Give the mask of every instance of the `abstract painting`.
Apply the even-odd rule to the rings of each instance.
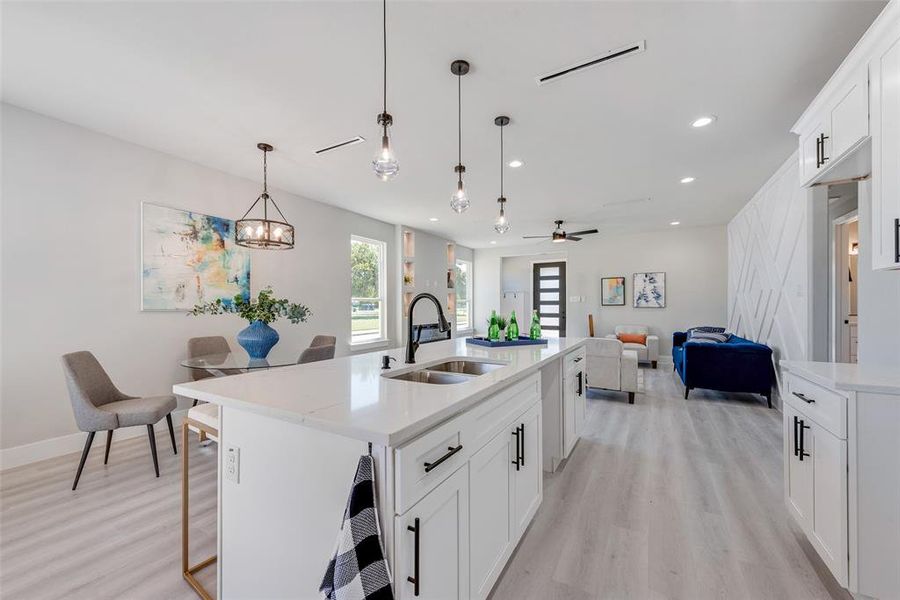
[[[647,272],[645,273],[634,273],[633,278],[633,293],[634,299],[633,306],[636,308],[665,308],[666,304],[665,272]]]
[[[142,203],[142,310],[190,310],[196,304],[220,299],[230,303],[235,295],[243,295],[248,301],[250,296],[250,251],[234,244],[234,221],[187,211]]]
[[[601,306],[625,306],[625,277],[609,277],[607,278],[601,278]]]

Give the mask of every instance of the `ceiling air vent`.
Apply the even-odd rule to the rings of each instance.
[[[356,136],[348,140],[343,141],[315,151],[315,155],[321,155],[341,148],[363,143],[367,140],[360,136]]]
[[[591,58],[563,68],[553,72],[538,76],[536,79],[538,86],[557,81],[567,76],[584,71],[584,70],[628,56],[643,52],[645,49],[645,41],[642,40],[636,43],[627,45],[607,52],[599,56]]]

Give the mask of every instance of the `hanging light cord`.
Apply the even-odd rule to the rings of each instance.
[[[505,197],[504,196],[504,172],[503,165],[504,151],[504,147],[503,132],[504,126],[500,126],[500,139],[501,143],[500,148],[500,171],[501,193],[501,198]],[[502,210],[502,203],[501,208]]]
[[[457,75],[458,81],[458,164],[461,165],[462,164],[461,157],[461,75],[459,74]],[[460,182],[462,177],[462,173],[460,171],[459,176]]]
[[[387,113],[386,106],[387,80],[387,53],[386,30],[386,0],[383,0],[383,113]]]

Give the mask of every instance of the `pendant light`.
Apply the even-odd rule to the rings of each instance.
[[[508,116],[497,116],[494,121],[495,125],[500,126],[500,196],[497,201],[499,205],[499,214],[494,224],[495,231],[499,234],[505,234],[510,228],[510,224],[505,212],[505,207],[506,199],[504,196],[504,157],[503,128],[511,122]]]
[[[294,227],[288,223],[280,209],[267,192],[267,154],[274,149],[272,145],[265,143],[260,143],[256,145],[263,153],[263,192],[250,207],[240,220],[235,222],[235,240],[238,245],[250,248],[269,249],[292,249],[294,245]],[[262,219],[247,217],[261,199],[263,203],[262,210]],[[270,200],[282,220],[273,220],[268,218],[268,204]]]
[[[466,192],[463,181],[463,173],[465,173],[466,169],[461,160],[461,78],[469,72],[470,68],[470,64],[464,60],[456,60],[451,63],[451,73],[457,76],[458,84],[458,164],[453,168],[458,176],[456,189],[451,197],[450,206],[457,213],[461,213],[466,211],[470,205],[470,201]]]
[[[387,40],[386,17],[386,0],[383,0],[383,111],[377,117],[381,138],[381,145],[373,160],[372,165],[375,174],[383,181],[390,181],[399,172],[399,164],[393,151],[389,134],[389,129],[393,123],[392,117],[387,111],[386,105],[387,89]]]

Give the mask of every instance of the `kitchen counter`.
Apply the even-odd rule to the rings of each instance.
[[[239,409],[384,446],[397,446],[417,436],[452,416],[465,410],[500,389],[539,370],[542,366],[568,352],[584,346],[586,338],[549,339],[547,346],[488,348],[468,344],[461,338],[421,345],[417,353],[415,365],[404,365],[404,347],[344,357],[332,360],[175,385],[172,390],[175,394],[231,408]],[[505,363],[503,367],[463,383],[443,385],[410,382],[382,377],[382,373],[396,374],[458,357],[467,357]],[[389,372],[381,370],[381,357],[386,354],[397,358]]]
[[[780,364],[782,368],[823,386],[844,391],[856,391],[889,394],[900,394],[900,368],[842,363],[782,360]]]

